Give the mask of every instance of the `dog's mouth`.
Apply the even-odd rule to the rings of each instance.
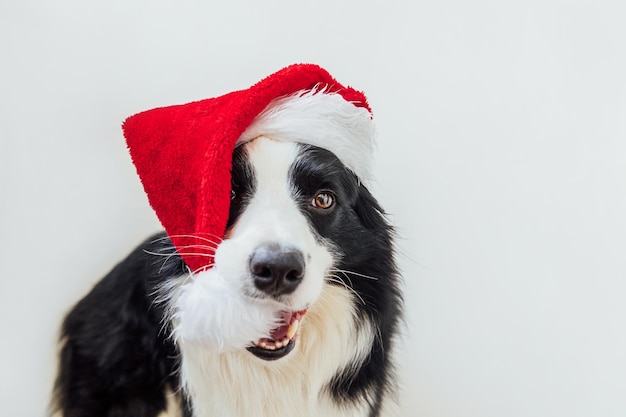
[[[296,312],[281,311],[283,325],[277,328],[272,330],[269,337],[260,339],[252,344],[255,345],[248,347],[247,350],[259,358],[268,361],[282,358],[291,352],[295,346],[298,333],[298,329],[302,319],[308,310],[304,309]]]

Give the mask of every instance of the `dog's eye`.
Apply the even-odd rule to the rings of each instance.
[[[335,201],[334,197],[330,192],[322,191],[317,193],[311,202],[314,207],[322,209],[329,209],[334,205]]]

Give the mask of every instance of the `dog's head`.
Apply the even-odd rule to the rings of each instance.
[[[184,259],[201,251],[211,258],[211,268],[191,272],[175,285],[170,304],[175,336],[181,346],[196,346],[215,351],[243,351],[265,360],[282,359],[296,348],[310,322],[317,320],[317,328],[344,326],[332,333],[354,339],[355,318],[359,305],[368,305],[370,312],[376,311],[377,300],[364,300],[380,293],[376,288],[378,276],[395,272],[392,259],[389,229],[377,204],[362,183],[370,179],[374,130],[368,110],[354,105],[339,95],[310,90],[276,99],[261,112],[239,138],[232,158],[231,185],[232,192],[225,235],[221,236],[194,236],[202,245],[175,246]],[[328,309],[321,324],[321,309]],[[329,344],[339,336],[326,337]]]
[[[356,176],[330,151],[313,146],[272,140],[266,137],[259,137],[238,147],[233,158],[232,181],[232,199],[227,234],[217,245],[213,268],[195,275],[181,288],[176,304],[176,336],[183,342],[203,345],[207,348],[220,351],[245,349],[259,358],[267,360],[279,359],[289,354],[297,346],[300,323],[306,322],[309,309],[322,308],[315,305],[326,286],[339,286],[347,297],[362,301],[351,281],[373,279],[358,272],[342,269],[347,263],[363,263],[371,255],[364,248],[372,235],[361,209],[357,209],[358,202],[369,195]],[[369,201],[369,210],[379,211]]]

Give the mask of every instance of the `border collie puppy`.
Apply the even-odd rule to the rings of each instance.
[[[63,417],[154,417],[163,415],[192,417],[273,417],[284,415],[303,417],[374,417],[391,415],[395,404],[395,385],[391,354],[402,304],[393,250],[393,233],[383,211],[353,167],[326,148],[284,139],[266,123],[264,129],[246,134],[235,149],[232,162],[232,198],[225,236],[195,236],[214,251],[213,268],[191,272],[182,257],[199,249],[176,247],[165,232],[149,238],[109,273],[69,312],[62,325],[59,373],[54,390],[54,412]]]

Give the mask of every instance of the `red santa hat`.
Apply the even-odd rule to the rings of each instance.
[[[214,250],[224,234],[228,218],[231,192],[231,177],[232,155],[235,147],[260,136],[265,136],[275,140],[310,144],[330,150],[363,181],[369,181],[375,132],[368,103],[363,93],[340,84],[326,71],[317,65],[297,64],[285,68],[265,78],[248,89],[232,92],[222,96],[184,104],[153,109],[129,117],[123,124],[123,130],[131,156],[151,205],[180,255],[192,271],[198,271],[212,266]]]

